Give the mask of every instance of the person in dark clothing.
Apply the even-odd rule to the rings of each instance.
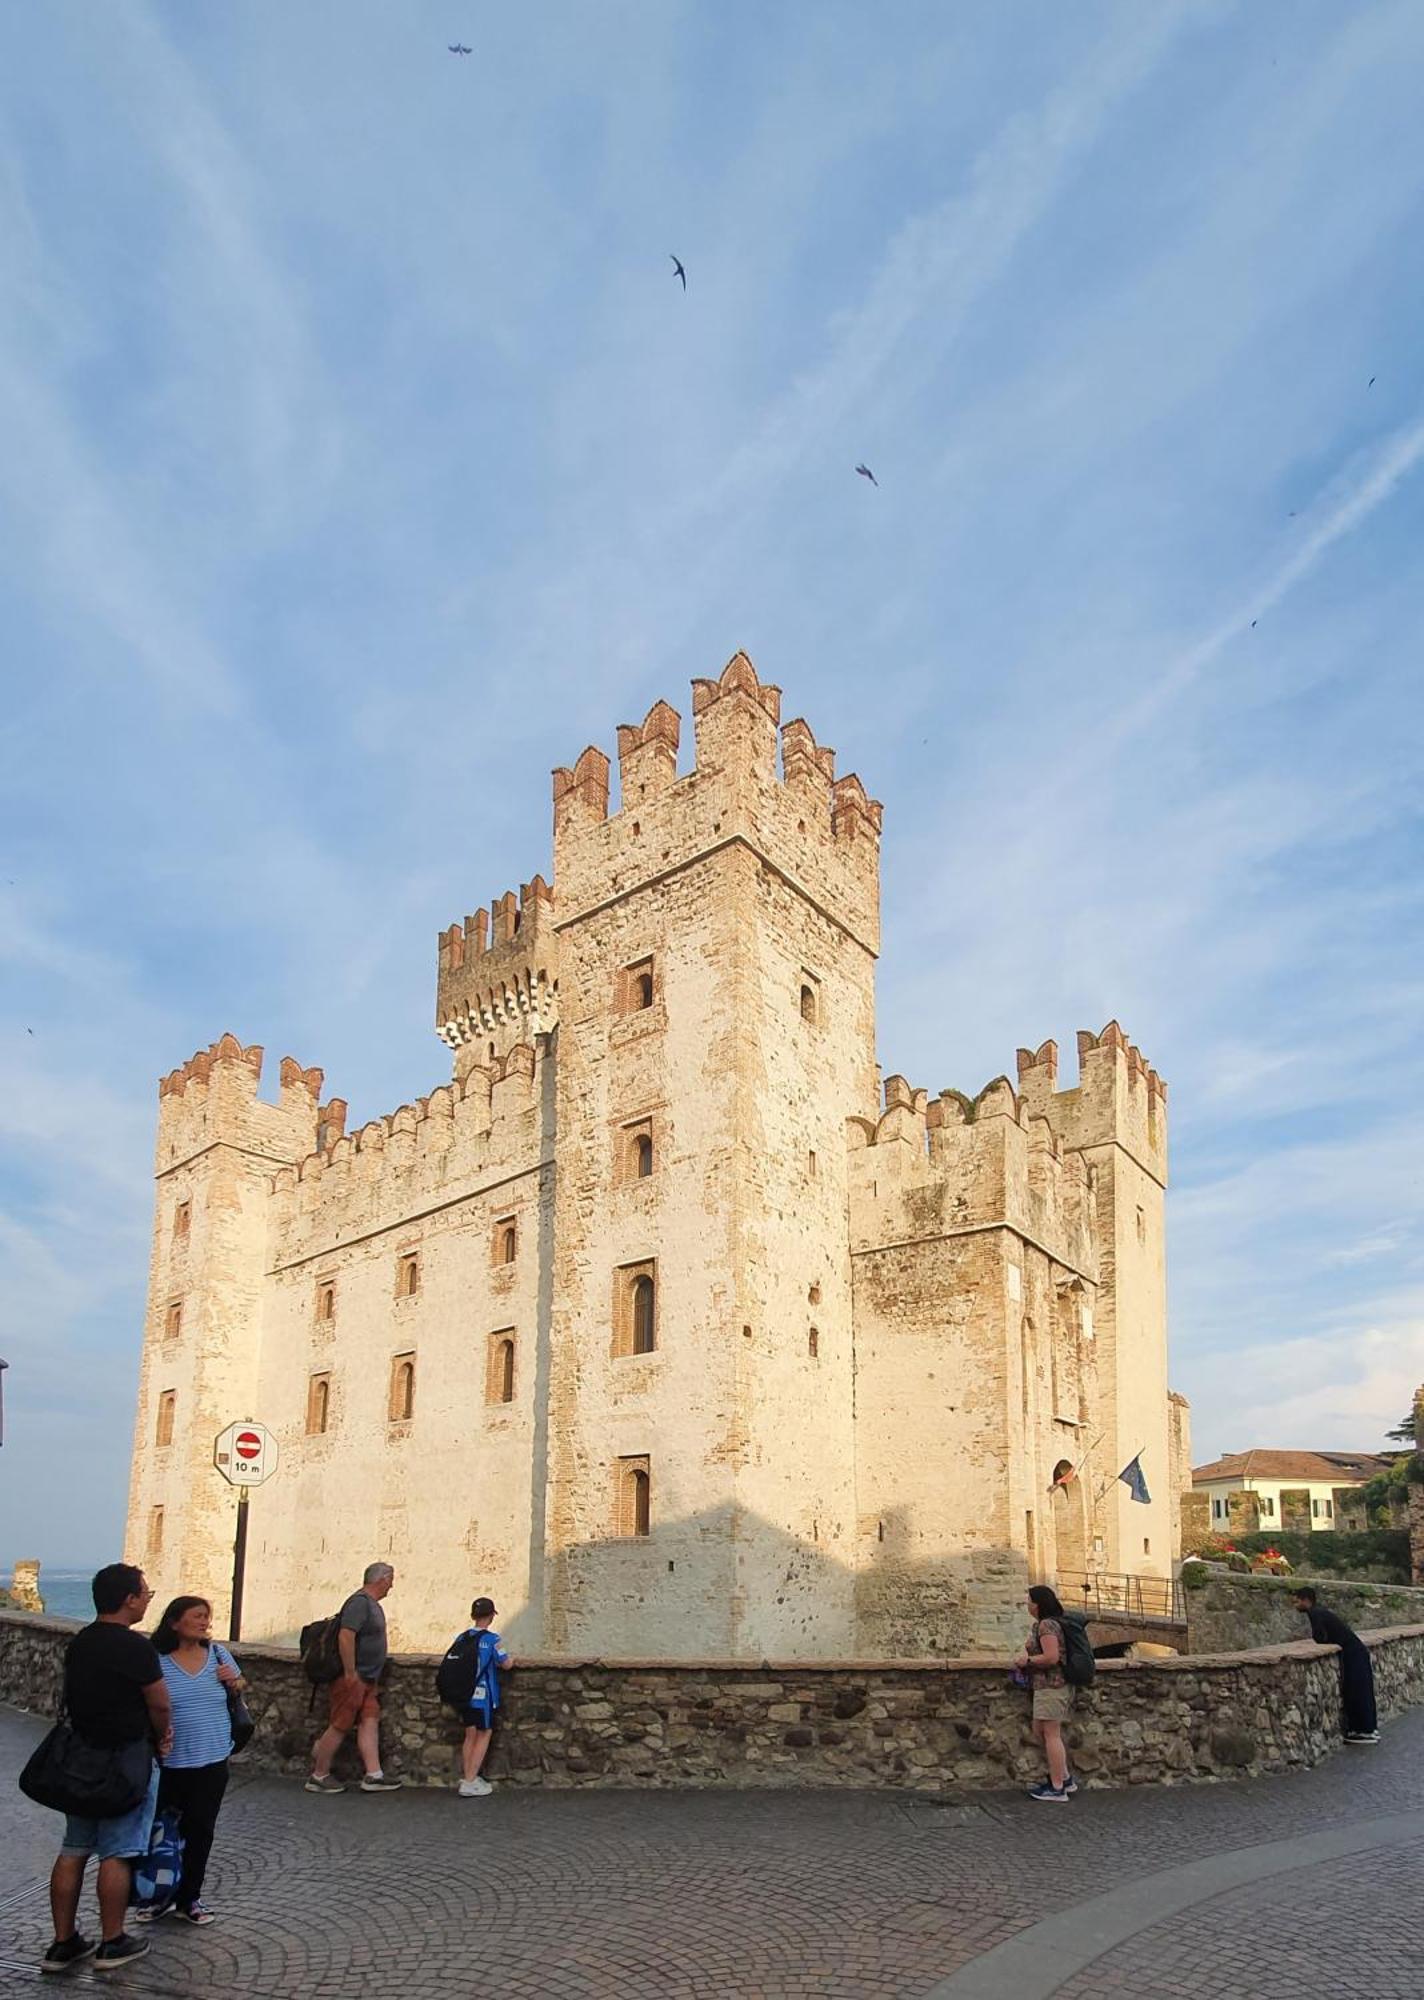
[[[165,1756],[172,1744],[171,1707],[158,1656],[150,1642],[132,1629],[145,1615],[152,1595],[139,1568],[117,1562],[98,1571],[91,1582],[96,1620],[76,1634],[65,1651],[63,1701],[73,1730],[88,1744],[109,1748],[146,1741]],[[159,1782],[159,1763],[153,1761],[146,1794],[136,1807],[115,1819],[93,1819],[67,1814],[61,1850],[52,1872],[50,1890],[55,1937],[41,1964],[43,1973],[60,1973],[92,1955],[96,1970],[109,1971],[147,1953],[149,1942],[124,1930],[134,1859],[147,1853]],[[97,1886],[102,1940],[97,1946],[76,1928],[84,1872],[90,1855],[98,1856]]]
[[[1295,1592],[1296,1607],[1309,1621],[1312,1638],[1319,1644],[1338,1646],[1345,1738],[1348,1744],[1371,1744],[1379,1741],[1372,1663],[1368,1649],[1349,1625],[1338,1614],[1319,1605],[1315,1590],[1304,1586]]]

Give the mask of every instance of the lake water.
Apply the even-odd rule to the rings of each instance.
[[[90,1622],[94,1616],[93,1602],[90,1588],[93,1570],[41,1570],[40,1591],[48,1615]],[[11,1581],[7,1572],[5,1578],[7,1584]]]

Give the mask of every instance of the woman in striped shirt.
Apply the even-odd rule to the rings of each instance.
[[[227,1689],[244,1685],[232,1656],[210,1638],[211,1604],[197,1596],[179,1596],[168,1605],[153,1635],[172,1705],[174,1746],[163,1762],[157,1810],[176,1809],[180,1815],[183,1840],[182,1873],[172,1902],[149,1913],[153,1917],[171,1914],[199,1926],[213,1922],[213,1915],[200,1900],[204,1877],[227,1780],[232,1741]]]

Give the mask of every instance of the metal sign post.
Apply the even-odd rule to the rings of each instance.
[[[253,1421],[230,1424],[214,1441],[214,1465],[226,1480],[238,1489],[237,1517],[234,1541],[229,1637],[232,1642],[240,1639],[248,1529],[248,1503],[251,1489],[265,1481],[277,1469],[278,1447],[275,1436],[264,1426]]]

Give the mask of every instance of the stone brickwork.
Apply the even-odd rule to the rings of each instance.
[[[1188,1650],[1194,1655],[1234,1652],[1298,1641],[1309,1628],[1294,1604],[1293,1592],[1307,1583],[1317,1591],[1321,1604],[1335,1611],[1356,1629],[1378,1630],[1424,1624],[1424,1591],[1389,1584],[1310,1575],[1239,1574],[1217,1564],[1190,1562],[1183,1565],[1182,1578],[1188,1629]]]
[[[400,1649],[441,1645],[476,1593],[492,1595],[516,1649],[617,1657],[840,1658],[856,1654],[958,1656],[1017,1634],[1025,1585],[1100,1571],[1171,1575],[1190,1448],[1187,1405],[1167,1392],[1164,1269],[1167,1086],[1116,1023],[1078,1036],[1078,1080],[1060,1089],[1056,1043],[1018,1050],[1017,1071],[969,1095],[877,1080],[875,985],[882,808],[738,653],[718,678],[693,683],[691,769],[678,772],[683,720],[665,701],[618,731],[618,770],[596,745],[553,773],[553,867],[447,928],[437,941],[436,1024],[453,1072],[422,1098],[348,1132],[346,1100],[322,1097],[323,1073],[283,1059],[275,1104],[261,1097],[262,1050],[225,1035],[160,1085],[156,1208],[126,1545],[163,1598],[196,1589],[225,1621],[235,1501],[211,1464],[214,1435],[235,1419],[266,1422],[279,1441],[280,1469],[251,1499],[244,1630],[277,1642],[340,1601],[373,1559],[396,1565],[389,1624]],[[1152,1503],[1134,1504],[1116,1474],[1140,1452]]]
[[[997,1788],[1041,1775],[1041,1754],[1030,1736],[1026,1695],[1009,1684],[1004,1661],[795,1663],[651,1662],[618,1664],[574,1660],[526,1662],[511,1673],[491,1768],[494,1778],[538,1786],[895,1786],[926,1791]],[[1306,1643],[1222,1656],[1103,1662],[1070,1727],[1074,1767],[1087,1782],[1111,1786],[1208,1781],[1314,1764],[1341,1741],[1336,1652]],[[456,1781],[458,1728],[433,1695],[434,1656],[395,1659],[384,1696],[383,1763],[413,1783],[448,1785]],[[235,1649],[252,1684],[249,1702],[259,1727],[247,1758],[259,1767],[301,1776],[320,1720],[295,1654],[243,1644]],[[42,1713],[54,1712],[62,1650],[75,1626],[0,1614],[0,1699]],[[1424,1625],[1369,1634],[1382,1714],[1424,1703]]]

